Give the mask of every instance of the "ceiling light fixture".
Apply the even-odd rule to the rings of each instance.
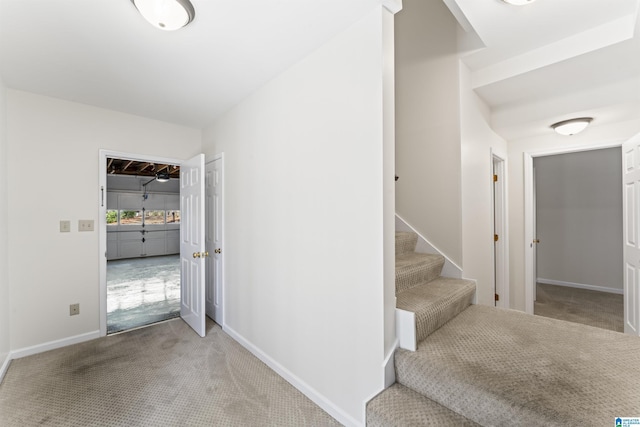
[[[518,6],[525,5],[533,3],[534,0],[501,0],[504,2],[509,4]]]
[[[574,135],[583,131],[591,122],[594,119],[590,117],[583,117],[581,118],[576,118],[562,121],[552,124],[551,127],[553,129],[559,134],[567,136]]]
[[[162,172],[158,172],[155,179],[159,182],[168,182],[170,178],[170,174],[166,171]]]
[[[195,16],[195,11],[193,6],[189,0],[130,0],[145,19],[154,26],[160,29],[168,31],[176,30],[185,26],[193,20]]]

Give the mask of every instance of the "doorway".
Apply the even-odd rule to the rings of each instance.
[[[531,249],[533,290],[532,288],[533,314],[556,318],[622,332],[623,328],[623,274],[622,231],[621,150],[619,146],[599,149],[539,156],[532,159],[532,196],[531,219],[532,237],[529,243]]]
[[[179,187],[178,173],[171,169],[168,182],[158,183],[155,174],[163,171],[137,171],[147,165],[144,170],[150,169],[152,164],[159,170],[160,165],[179,166],[182,160],[176,159],[104,150],[100,150],[99,161],[99,245],[100,261],[99,265],[100,275],[100,336],[107,335],[107,316],[108,308],[107,293],[107,259],[124,263],[139,259],[151,261],[152,258],[179,253],[179,249],[167,245],[167,234],[179,235],[181,220],[179,208],[167,214],[167,209],[161,209],[159,203],[164,202],[163,208],[167,206],[166,195],[157,198],[155,193],[160,185],[168,185],[165,190],[174,185],[178,190],[177,200],[179,204]],[[148,282],[135,299],[146,302],[152,302],[153,298],[164,298],[164,280],[175,276],[174,272],[168,272],[164,267],[154,280],[162,282],[161,296],[152,297]],[[119,166],[133,172],[133,176],[107,179],[110,171],[107,167],[109,163],[109,159],[119,159],[126,162]],[[123,217],[130,227],[123,230],[128,230],[120,242],[116,234],[107,232],[107,227],[113,227],[114,215],[117,220],[116,224],[120,225]],[[163,222],[172,221],[175,216],[177,224],[171,225],[149,224],[160,220],[159,211],[163,211]],[[133,302],[130,301],[120,306],[131,313],[136,310],[131,310]],[[158,228],[173,229],[162,233],[151,231]],[[118,187],[123,187],[129,190],[113,191]],[[143,228],[142,223],[145,213],[147,222]],[[171,296],[171,290],[167,287],[167,296]],[[143,211],[143,197],[147,194]],[[178,276],[181,268],[177,263]],[[123,204],[121,210],[119,204],[120,199]],[[108,182],[114,184],[110,188]],[[116,166],[113,161],[110,166]],[[154,271],[152,266],[148,271]]]
[[[125,158],[107,157],[106,166],[106,267],[107,308],[106,312],[107,334],[120,332],[180,316],[180,262],[179,258],[180,210],[180,169],[178,164],[159,163],[149,160],[142,161]]]

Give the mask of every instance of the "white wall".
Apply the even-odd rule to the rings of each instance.
[[[477,300],[478,304],[494,305],[494,244],[493,240],[494,228],[493,209],[492,152],[503,159],[507,159],[507,143],[492,130],[489,124],[490,110],[471,88],[471,78],[469,69],[461,62],[460,69],[461,130],[462,182],[462,230],[463,276],[477,280]]]
[[[77,220],[92,219],[98,224],[99,195],[98,180],[99,149],[104,149],[173,158],[189,158],[200,151],[202,138],[199,130],[23,92],[7,90],[8,163],[8,219],[10,225],[8,235],[11,295],[11,347],[12,351],[99,330],[99,264],[98,231],[77,233]],[[70,220],[73,224],[71,233],[59,233],[59,220]],[[69,317],[70,303],[80,303],[80,315]]]
[[[443,1],[404,0],[402,11],[396,15],[395,29],[396,51],[396,174],[400,177],[396,185],[396,212],[408,223],[455,263],[462,266],[461,165],[459,87],[457,32],[458,25]]]
[[[8,189],[7,185],[8,173],[6,126],[6,97],[5,88],[3,83],[0,79],[0,381],[2,376],[1,368],[7,357],[10,350],[10,318],[9,314],[10,306],[8,260]]]
[[[536,237],[540,242],[537,246],[537,278],[546,283],[564,282],[623,291],[623,259],[622,190],[621,185],[622,167],[621,148],[612,148],[540,157],[534,158],[536,185],[537,218]]]
[[[524,182],[523,153],[527,152],[534,156],[538,153],[550,154],[552,152],[559,153],[565,151],[594,148],[619,143],[631,137],[640,131],[640,120],[633,120],[605,126],[598,126],[596,122],[582,133],[568,137],[557,135],[551,130],[545,135],[509,141],[509,207],[510,287],[510,303],[512,308],[525,311],[525,276],[524,265],[525,255],[529,256],[529,241],[525,246],[524,235]]]
[[[225,152],[225,297],[226,329],[275,368],[345,425],[364,423],[364,403],[382,388],[384,379],[383,369],[385,321],[385,294],[384,273],[393,267],[393,259],[384,259],[384,182],[393,180],[393,170],[383,171],[383,22],[386,11],[377,9],[260,89],[205,130],[204,147],[208,155]]]

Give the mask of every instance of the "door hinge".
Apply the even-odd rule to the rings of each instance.
[[[500,239],[499,238],[498,234],[494,234],[494,242],[496,242]]]
[[[493,176],[493,182],[497,182],[498,180],[498,176],[499,175],[495,174]]]
[[[499,294],[496,293],[495,296],[495,301],[499,301],[500,299]]]

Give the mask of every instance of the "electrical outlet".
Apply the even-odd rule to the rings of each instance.
[[[77,304],[71,304],[70,307],[70,316],[77,315],[79,314],[79,303],[75,303]]]
[[[94,231],[94,221],[92,220],[79,220],[78,223],[78,231]]]
[[[61,220],[60,223],[60,232],[70,232],[71,222],[68,220]]]

